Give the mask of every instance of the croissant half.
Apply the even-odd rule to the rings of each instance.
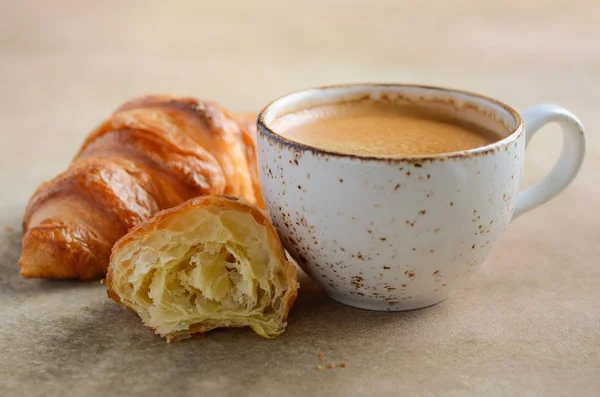
[[[23,277],[96,279],[105,276],[112,245],[130,229],[162,209],[170,208],[196,196],[209,194],[241,196],[262,206],[256,170],[254,126],[247,121],[253,116],[242,115],[239,123],[225,110],[216,104],[191,98],[179,98],[166,95],[153,95],[135,99],[126,103],[105,122],[89,135],[67,171],[39,187],[31,199],[25,212],[23,247],[19,263]]]
[[[240,199],[212,196],[193,199],[172,209],[162,211],[132,230],[114,245],[106,280],[109,297],[136,311],[147,326],[169,341],[176,341],[220,327],[250,327],[262,337],[275,337],[284,331],[288,313],[296,297],[298,286],[294,265],[287,259],[279,237],[267,216],[262,210]]]

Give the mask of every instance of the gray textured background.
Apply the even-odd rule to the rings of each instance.
[[[366,1],[308,1],[285,7],[284,2],[104,1],[0,1],[0,198],[0,396],[202,395],[261,396],[479,395],[483,396],[598,395],[600,388],[600,174],[600,115],[600,24],[600,4],[596,1],[537,1],[486,2],[467,0],[430,5],[388,0],[371,4]],[[138,317],[106,298],[103,285],[19,279],[18,272],[22,212],[35,187],[64,169],[89,131],[124,100],[150,91],[206,97],[238,111],[257,109],[276,96],[315,85],[362,81],[418,82],[464,88],[497,97],[520,109],[539,102],[556,101],[579,115],[589,132],[589,152],[580,176],[560,197],[514,222],[482,270],[451,299],[429,309],[405,313],[375,313],[345,307],[330,300],[308,279],[302,276],[300,297],[290,316],[288,332],[277,340],[264,340],[248,330],[217,331],[202,339],[169,345],[140,325]],[[530,184],[548,172],[559,151],[560,138],[555,126],[535,136],[526,156],[525,183]],[[348,367],[317,372],[318,352]]]

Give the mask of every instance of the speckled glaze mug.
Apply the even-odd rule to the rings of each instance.
[[[582,125],[574,115],[559,106],[547,104],[534,106],[521,114],[499,101],[472,93],[436,87],[392,84],[369,84],[325,87],[298,92],[275,100],[263,109],[258,118],[259,165],[263,196],[276,227],[286,248],[306,273],[323,286],[330,297],[345,304],[366,309],[393,311],[423,308],[444,300],[482,264],[512,219],[554,197],[574,179],[581,165],[585,150],[585,137]],[[284,132],[271,129],[273,119],[292,111],[365,98],[392,100],[432,108],[501,133],[502,139],[492,144],[471,150],[436,155],[371,157],[338,153],[312,147],[287,139]],[[547,177],[527,190],[519,192],[525,148],[533,134],[550,121],[561,125],[564,137],[561,157]]]

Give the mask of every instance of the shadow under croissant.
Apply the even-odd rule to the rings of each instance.
[[[30,317],[23,323],[14,343],[28,348],[19,350],[19,354],[7,356],[7,365],[12,365],[21,380],[75,379],[93,374],[99,387],[122,382],[122,373],[128,373],[137,389],[150,391],[154,384],[177,385],[178,393],[195,384],[186,380],[226,383],[233,382],[238,385],[248,385],[260,378],[285,376],[291,372],[301,375],[314,370],[318,360],[317,355],[321,352],[337,362],[357,363],[348,354],[348,345],[363,350],[377,351],[374,335],[383,327],[406,328],[409,333],[415,322],[427,317],[428,310],[400,313],[366,311],[343,305],[328,298],[323,290],[300,270],[297,276],[301,285],[299,296],[290,313],[286,333],[274,339],[264,339],[247,328],[214,330],[200,340],[189,340],[168,344],[160,337],[142,325],[140,318],[133,312],[107,298],[104,287],[94,283],[93,291],[85,291],[86,300],[78,303],[64,315],[58,306],[48,315]],[[42,372],[38,366],[23,363],[56,363],[51,366],[45,365]],[[90,284],[73,282],[73,286],[92,289]],[[50,283],[57,289],[70,283]],[[65,300],[72,299],[83,294],[64,295]],[[238,370],[228,371],[233,364]],[[275,363],[288,363],[280,367]]]

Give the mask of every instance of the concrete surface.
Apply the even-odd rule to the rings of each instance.
[[[561,395],[594,396],[600,393],[600,172],[600,44],[600,3],[596,1],[529,1],[485,2],[470,0],[448,2],[354,1],[252,2],[80,1],[0,1],[0,337],[0,396],[202,395],[213,396],[390,396],[407,395],[430,396],[557,396]],[[153,91],[194,95],[219,101],[234,110],[252,110],[287,92],[316,85],[363,81],[416,82],[458,87],[498,97],[520,110],[539,102],[556,101],[576,113],[589,130],[589,152],[579,178],[559,198],[513,222],[485,266],[453,298],[426,310],[393,314],[357,310],[332,302],[307,277],[301,277],[301,292],[290,318],[288,333],[274,341],[264,340],[247,330],[217,331],[200,340],[169,345],[140,325],[139,318],[107,299],[100,283],[57,282],[21,279],[18,274],[22,212],[35,187],[64,169],[87,133],[116,107],[130,97]],[[535,136],[526,156],[525,185],[537,180],[548,171],[559,153],[560,136],[553,125]],[[346,368],[315,370],[320,352]]]

